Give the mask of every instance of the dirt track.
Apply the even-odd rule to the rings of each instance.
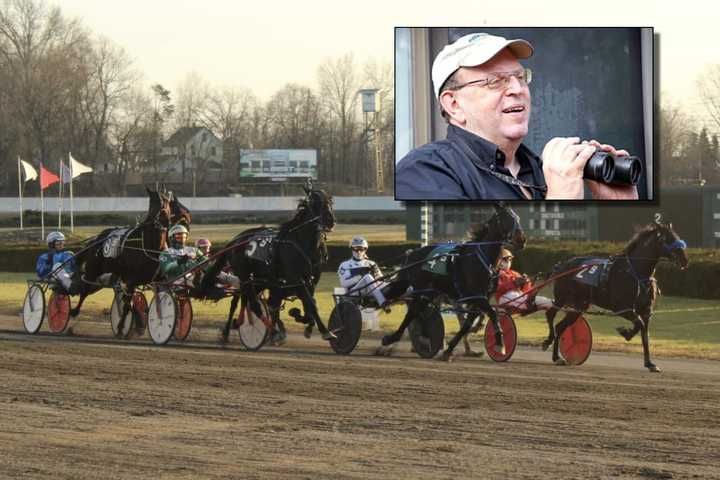
[[[64,338],[21,334],[18,318],[0,320],[0,475],[4,478],[414,478],[720,478],[720,363],[656,359],[664,373],[652,375],[642,368],[640,356],[594,355],[588,364],[577,368],[551,366],[546,353],[521,349],[508,364],[460,357],[452,364],[417,359],[404,347],[395,359],[369,356],[377,340],[365,339],[356,353],[346,358],[335,355],[319,341],[293,337],[286,346],[247,354],[236,342],[223,351],[212,342],[213,333],[197,334],[192,345],[158,348],[146,342],[111,341],[107,323],[87,336]]]

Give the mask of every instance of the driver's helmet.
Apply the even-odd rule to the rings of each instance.
[[[200,238],[196,241],[195,246],[200,250],[201,250],[204,255],[208,255],[210,251],[211,245],[212,245],[209,239],[205,238]]]
[[[63,233],[58,231],[53,231],[48,234],[46,238],[46,242],[47,242],[49,248],[52,249],[55,247],[55,242],[60,241],[64,242],[66,238],[65,237]]]
[[[185,246],[185,242],[189,234],[189,233],[186,227],[180,224],[175,224],[168,232],[171,248],[181,249]]]
[[[349,245],[352,251],[352,255],[356,260],[360,260],[365,258],[365,253],[368,248],[368,243],[364,237],[360,236],[356,236],[351,239]]]

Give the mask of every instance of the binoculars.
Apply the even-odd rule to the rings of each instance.
[[[642,171],[642,165],[640,159],[634,156],[615,156],[607,152],[596,151],[586,164],[584,168],[583,178],[613,185],[629,185],[636,186],[639,182]]]

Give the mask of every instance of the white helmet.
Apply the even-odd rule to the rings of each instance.
[[[368,243],[364,237],[360,236],[355,236],[357,237],[353,237],[349,244],[350,248],[361,247],[362,247],[366,249],[368,248]]]
[[[365,251],[361,250],[355,250],[363,247],[366,251],[368,247],[368,243],[364,237],[358,236],[351,239],[349,246],[352,250],[352,255],[354,259],[358,261],[362,260],[367,257]]]
[[[46,239],[46,243],[50,246],[52,247],[56,241],[60,241],[64,242],[66,238],[65,237],[63,233],[58,231],[54,231],[49,233]]]
[[[169,232],[168,230],[168,235],[172,237],[173,236],[178,233],[183,233],[189,235],[189,232],[186,227],[181,224],[177,224],[170,228]]]

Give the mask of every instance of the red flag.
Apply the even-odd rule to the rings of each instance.
[[[40,171],[40,181],[41,189],[43,190],[53,184],[59,182],[59,177],[53,173],[47,170],[41,164]]]

